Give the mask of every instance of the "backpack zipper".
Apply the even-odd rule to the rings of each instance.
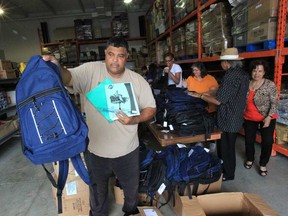
[[[32,96],[31,96],[23,101],[19,103],[19,109],[20,109],[32,101],[34,101],[39,98],[43,97],[56,92],[62,91],[62,88],[60,87],[56,87],[54,88],[42,91]]]

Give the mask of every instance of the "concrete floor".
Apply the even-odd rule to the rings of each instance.
[[[22,154],[20,138],[13,138],[0,146],[0,204],[1,208],[0,212],[0,216],[56,216],[57,212],[54,200],[52,194],[51,185],[42,167],[34,165]],[[247,170],[243,167],[244,153],[244,146],[243,137],[239,136],[237,140],[237,162],[236,177],[234,181],[223,182],[222,187],[222,191],[229,192],[245,192],[258,194],[272,207],[282,216],[288,216],[288,188],[287,184],[288,180],[288,158],[280,154],[271,158],[268,168],[269,172],[267,177],[262,177],[258,174],[256,165],[251,170]],[[114,203],[114,198],[111,192],[110,200],[112,204],[110,211],[110,216],[118,216],[122,215],[121,206]],[[163,215],[168,216],[176,215],[166,205],[161,209]],[[257,145],[257,158],[259,158],[259,145]]]

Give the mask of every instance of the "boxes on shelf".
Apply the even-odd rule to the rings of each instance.
[[[197,0],[186,0],[186,9],[187,13],[189,13],[193,11],[197,8]]]
[[[14,69],[10,69],[8,70],[0,70],[0,79],[11,79],[16,78],[16,74]]]
[[[1,139],[16,131],[17,129],[18,131],[19,125],[19,120],[17,116],[12,116],[14,117],[9,117],[8,119],[4,120],[0,120],[0,139]]]
[[[4,91],[0,91],[0,110],[2,110],[6,108],[7,108],[9,102],[7,97],[7,93]]]
[[[248,16],[247,1],[244,2],[231,9],[231,13],[233,21],[233,25],[231,31],[231,32],[233,39],[233,46],[237,47],[238,46],[242,46],[247,44],[247,40],[248,22]]]
[[[54,33],[54,37],[56,41],[60,41],[67,40],[75,39],[75,29],[72,25],[72,27],[68,27],[56,28],[53,33]]]
[[[232,28],[232,19],[230,11],[227,9],[227,5],[221,1],[220,3],[214,4],[210,9],[203,12],[201,16],[202,27],[203,47],[203,52],[207,55],[211,55],[220,53],[224,48],[231,47],[232,45],[231,26]]]
[[[233,37],[233,46],[236,47],[243,46],[247,44],[247,31],[237,34],[234,34]]]
[[[248,24],[256,22],[260,20],[267,20],[267,18],[272,17],[277,17],[278,9],[278,0],[249,0],[248,7]]]
[[[15,90],[13,91],[7,91],[6,93],[7,99],[7,103],[10,104],[16,104],[16,96],[15,92],[16,94]]]
[[[118,16],[115,16],[112,21],[112,25],[113,33],[114,36],[129,36],[129,31],[128,18],[128,14],[126,13],[122,13]]]
[[[86,19],[80,20],[82,19],[78,19],[74,20],[74,25],[76,38],[79,40],[89,40],[93,38],[92,35],[92,19]]]
[[[186,53],[185,55],[189,56],[194,55],[198,53],[198,25],[196,20],[192,20],[194,21],[189,22],[185,25],[185,29],[186,47]]]
[[[247,42],[248,44],[252,43],[259,42],[267,40],[273,40],[276,38],[277,26],[277,18],[270,18],[267,20],[261,21],[250,24],[249,23],[248,29]]]
[[[10,60],[1,60],[0,58],[0,70],[10,70],[14,69],[12,68],[12,64]]]
[[[288,125],[280,124],[281,123],[276,123],[276,143],[279,144],[284,144],[288,142]]]
[[[240,192],[230,192],[226,193],[218,193],[195,196],[190,200],[189,197],[176,195],[175,198],[175,206],[170,202],[168,203],[177,216],[190,216],[192,211],[194,216],[217,215],[227,215],[231,216],[235,215],[256,216],[278,216],[277,212],[272,208],[259,196],[255,194],[244,193]]]
[[[89,202],[89,188],[87,184],[83,181],[75,170],[73,166],[71,161],[69,161],[69,169],[68,176],[65,187],[64,187],[62,195],[62,206],[63,212],[60,216],[69,216],[73,215],[76,216],[88,216],[89,214],[90,207]],[[54,165],[53,164],[54,170],[54,177],[57,181],[57,177],[59,168],[58,164]],[[57,206],[57,189],[52,186],[53,196]]]

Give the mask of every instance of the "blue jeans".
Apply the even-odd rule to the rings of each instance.
[[[87,166],[91,180],[91,186],[89,187],[90,193],[90,216],[108,216],[109,214],[108,209],[109,205],[108,200],[108,187],[109,179],[114,173],[122,186],[125,198],[124,201],[124,205],[122,209],[125,213],[135,212],[137,210],[138,200],[139,173],[139,148],[138,148],[130,153],[124,156],[116,158],[105,158],[97,156],[89,152],[86,153],[85,157]]]
[[[259,163],[260,166],[266,166],[266,165],[269,161],[272,149],[272,146],[274,142],[274,136],[273,138],[276,123],[276,119],[272,119],[268,128],[263,128],[263,122],[257,122],[253,121],[245,120],[244,126],[245,134],[245,145],[246,157],[248,161],[253,161],[255,160],[254,155],[255,157],[255,147],[254,145],[256,141],[256,135],[259,129],[261,136],[261,151]]]

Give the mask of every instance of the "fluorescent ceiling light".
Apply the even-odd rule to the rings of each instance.
[[[4,10],[0,7],[0,15],[3,15],[4,14]]]
[[[124,3],[128,4],[132,2],[132,0],[124,0]]]

